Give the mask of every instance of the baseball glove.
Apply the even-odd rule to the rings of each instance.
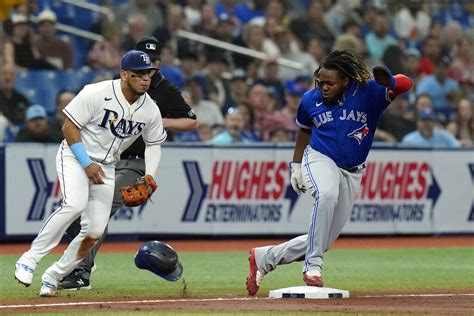
[[[121,188],[121,193],[124,200],[124,204],[128,206],[136,206],[140,205],[149,199],[152,193],[157,189],[157,185],[152,176],[150,175],[146,175],[139,178],[132,184]]]

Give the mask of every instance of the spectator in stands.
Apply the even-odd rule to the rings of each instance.
[[[286,28],[282,26],[280,26],[275,29],[274,39],[280,51],[280,56],[287,59],[296,61],[302,64],[303,68],[302,70],[298,70],[282,66],[279,72],[279,80],[293,80],[297,76],[302,73],[312,73],[317,67],[317,63],[313,56],[306,52],[300,50],[296,44],[292,46],[292,42],[294,42],[293,34]]]
[[[269,141],[272,142],[278,143],[283,142],[288,142],[292,141],[292,138],[290,132],[283,127],[277,127],[269,131]]]
[[[9,63],[0,64],[0,113],[9,120],[9,122],[15,125],[23,125],[26,108],[30,105],[30,101],[23,95],[15,89],[16,73],[16,68],[14,64]]]
[[[190,103],[189,103],[196,115],[199,119],[200,124],[206,124],[212,127],[215,125],[221,125],[225,122],[220,108],[215,102],[203,98],[200,83],[197,78],[190,78],[186,80],[183,90],[185,93],[189,94],[190,99]]]
[[[251,107],[255,116],[254,125],[256,135],[268,135],[268,130],[269,126],[266,126],[267,119],[273,115],[273,110],[271,107],[271,98],[269,93],[266,87],[262,84],[256,83],[251,86],[248,93],[247,100],[248,105]]]
[[[324,59],[327,54],[327,50],[326,48],[319,39],[315,37],[311,37],[305,46],[307,52],[312,55],[312,56],[318,65]]]
[[[172,49],[169,45],[164,45],[166,46],[162,46],[161,53],[160,71],[163,76],[168,80],[172,82],[176,87],[180,89],[183,87],[185,79],[182,72],[180,68],[175,65],[175,55]]]
[[[166,23],[162,26],[154,30],[153,35],[160,40],[163,44],[171,47],[176,55],[180,58],[184,54],[190,51],[197,51],[198,44],[177,36],[177,32],[180,30],[191,30],[190,26],[187,22],[184,16],[183,10],[181,6],[176,4],[168,4],[166,12]]]
[[[133,48],[136,41],[143,36],[143,34],[150,34],[156,29],[164,25],[164,20],[162,12],[158,8],[152,0],[133,0],[131,1],[127,1],[120,6],[117,11],[116,17],[116,21],[121,22],[125,21],[129,21],[129,18],[137,14],[142,15],[146,23],[144,26],[143,33],[136,38],[133,42]]]
[[[296,18],[291,21],[289,27],[292,33],[296,35],[302,43],[307,43],[312,37],[316,37],[321,40],[326,49],[330,49],[333,45],[335,37],[324,15],[324,6],[323,1],[315,0],[310,0],[307,7],[306,15],[301,17]]]
[[[48,119],[46,111],[44,107],[38,104],[34,104],[29,107],[26,112],[25,119],[25,127],[18,134],[16,138],[16,142],[26,142],[49,143],[58,143],[62,141],[63,137],[59,138],[55,137],[50,131],[48,123]]]
[[[419,51],[415,48],[409,48],[404,50],[403,55],[403,68],[405,72],[403,73],[412,79],[416,87],[418,77],[416,75],[417,69],[421,55]]]
[[[240,104],[246,101],[247,93],[248,93],[249,81],[246,76],[245,71],[241,69],[237,69],[233,71],[232,76],[229,82],[230,98],[230,103],[226,104],[226,108],[231,107],[235,107]]]
[[[67,38],[61,38],[56,35],[56,28],[57,16],[52,10],[43,10],[38,16],[38,31],[39,35],[34,42],[34,46],[37,47],[41,55],[45,60],[56,68],[61,70],[74,68],[74,59],[72,46]]]
[[[123,47],[126,51],[134,49],[136,42],[141,38],[142,38],[148,34],[150,34],[146,32],[147,21],[146,16],[140,13],[135,13],[128,16],[127,20],[127,25],[126,29],[127,31],[124,35],[123,43]]]
[[[388,21],[386,15],[382,13],[378,13],[373,26],[373,30],[366,35],[365,40],[369,54],[372,59],[376,61],[381,61],[385,51],[389,46],[397,44],[397,40],[393,36],[388,33],[389,29]]]
[[[238,105],[238,109],[242,112],[243,120],[242,137],[245,138],[251,142],[262,142],[262,135],[256,132],[255,127],[255,115],[253,109],[247,102],[243,102]]]
[[[406,135],[402,140],[401,144],[420,147],[434,147],[455,148],[460,147],[460,142],[450,133],[443,129],[435,129],[434,119],[435,121],[435,112],[430,109],[424,109],[418,113],[417,126],[417,130]]]
[[[467,98],[461,98],[458,104],[455,119],[447,125],[447,130],[450,132],[458,139],[463,147],[470,147],[474,146],[474,105],[472,101]]]
[[[206,124],[199,124],[197,130],[199,141],[205,143],[210,143],[213,137],[212,130],[211,126],[210,126]]]
[[[57,139],[62,139],[63,137],[62,127],[65,121],[66,117],[62,110],[63,110],[76,95],[75,93],[67,90],[62,90],[57,94],[56,99],[56,107],[55,116],[51,122],[50,125],[51,134]]]
[[[417,70],[417,76],[431,75],[434,71],[434,66],[436,61],[439,57],[441,50],[440,42],[438,38],[433,36],[428,36],[424,41],[422,45],[422,52],[421,50],[422,55],[419,61],[419,64]]]
[[[240,46],[245,46],[244,42],[238,33],[236,34],[237,27],[237,23],[234,18],[228,14],[223,13],[216,17],[218,18],[216,28],[214,32],[211,36],[216,39],[223,42]],[[249,58],[246,56],[234,53],[224,48],[210,46],[206,46],[206,53],[209,55],[220,55],[225,57],[229,64],[235,67],[241,68],[245,68],[249,62]]]
[[[470,38],[466,36],[462,36],[456,43],[454,49],[455,53],[455,57],[452,63],[449,68],[448,73],[451,78],[455,80],[461,84],[469,85],[474,88],[474,54],[473,56],[474,48],[474,38]]]
[[[427,36],[430,28],[431,20],[430,16],[421,9],[421,2],[409,1],[395,14],[394,21],[394,26],[396,34],[400,39],[404,40],[406,45],[410,47],[416,47],[421,40]]]
[[[194,32],[202,35],[210,37],[214,32],[217,24],[217,20],[215,12],[213,6],[209,3],[204,3],[201,8],[201,19],[200,23],[194,26],[193,29]]]
[[[279,49],[273,41],[266,37],[264,26],[265,21],[261,18],[253,18],[249,23],[244,26],[242,38],[245,45],[247,47],[254,50],[265,53],[270,56],[277,56],[279,53]]]
[[[439,113],[443,113],[448,119],[454,107],[454,102],[457,94],[459,94],[459,84],[455,81],[447,77],[449,64],[451,64],[451,60],[449,56],[445,55],[438,58],[436,62],[436,66],[434,74],[427,76],[420,81],[417,86],[416,91],[417,94],[425,93],[431,95],[434,110]]]
[[[268,0],[264,11],[265,19],[274,19],[281,25],[283,25],[288,26],[289,22],[289,18],[287,14],[287,7],[285,2],[281,0]]]
[[[382,57],[382,61],[385,66],[390,69],[392,73],[396,73],[405,74],[406,70],[404,68],[404,53],[400,46],[396,45],[391,45],[389,46],[388,46],[384,53]]]
[[[383,114],[380,120],[375,133],[375,138],[380,141],[397,143],[401,141],[404,136],[416,129],[416,124],[414,119],[410,116],[408,111],[409,103],[407,97],[402,94],[393,100],[391,104]]]
[[[229,144],[249,142],[249,140],[242,136],[242,131],[244,127],[243,115],[238,108],[231,107],[227,111],[225,116],[224,131],[223,131],[212,138],[211,143],[214,144]]]
[[[122,45],[123,41],[123,35],[122,31],[118,26],[113,28],[108,28],[106,33],[104,33],[104,41],[99,42],[95,42],[88,54],[87,61],[88,65],[94,70],[105,70],[115,72],[113,73],[120,71],[120,61],[125,51]]]
[[[185,5],[183,9],[184,15],[186,19],[188,24],[192,27],[196,26],[197,25],[201,22],[201,12],[202,0],[187,0]]]
[[[220,108],[225,110],[225,105],[231,103],[231,96],[229,87],[229,83],[223,76],[224,72],[228,70],[229,64],[228,60],[226,59],[224,55],[215,53],[208,56],[207,65],[205,80],[206,85],[205,90],[205,94],[207,98],[217,104]]]
[[[263,125],[265,131],[270,131],[277,127],[285,129],[289,135],[287,136],[295,136],[299,128],[296,124],[296,116],[299,104],[303,95],[307,90],[305,85],[303,83],[299,83],[295,81],[289,81],[286,86],[285,97],[285,102],[286,104],[281,110],[275,111],[268,115],[267,116]],[[269,139],[271,134],[264,134],[264,139]]]
[[[260,83],[266,86],[268,91],[275,96],[277,104],[277,110],[283,107],[285,103],[285,89],[282,83],[279,79],[279,72],[280,66],[275,58],[269,58],[263,62],[262,68],[262,74],[261,78],[256,80],[256,83]]]
[[[12,26],[11,35],[5,40],[4,47],[5,61],[8,63],[13,63],[21,67],[39,69],[56,69],[53,65],[49,63],[42,57],[37,48],[33,43],[34,41],[34,33],[28,23],[28,17],[18,14],[11,17]]]
[[[181,61],[180,66],[183,78],[186,80],[186,79],[196,77],[200,78],[202,87],[204,88],[204,76],[201,72],[199,56],[194,52],[188,52],[184,54],[183,54],[180,59]]]

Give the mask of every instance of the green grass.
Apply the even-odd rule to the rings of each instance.
[[[326,255],[324,274],[326,286],[354,291],[394,291],[458,289],[474,288],[474,247],[456,248],[384,249],[331,250]],[[246,296],[245,279],[248,272],[248,252],[184,252],[179,254],[184,267],[184,278],[177,282],[168,282],[145,270],[139,270],[134,265],[133,254],[100,254],[97,258],[98,268],[92,279],[93,291],[61,292],[62,297],[113,299],[142,296],[149,297],[167,298],[209,296],[217,297],[232,296]],[[0,256],[0,300],[38,298],[41,274],[60,255],[50,255],[44,258],[36,271],[32,286],[25,288],[13,279],[14,265],[19,255]],[[270,290],[284,287],[304,285],[301,276],[302,263],[294,263],[289,265],[280,266],[274,271],[266,276],[259,293],[266,293]]]

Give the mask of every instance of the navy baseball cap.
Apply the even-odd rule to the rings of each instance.
[[[160,56],[162,44],[158,41],[156,37],[152,36],[146,36],[141,38],[140,38],[137,42],[135,46],[136,50],[139,50],[144,52],[148,54],[152,60],[160,60]]]
[[[426,108],[422,110],[418,113],[418,118],[421,120],[434,120],[435,116],[435,115],[434,111],[430,108]]]
[[[287,81],[287,91],[289,95],[296,96],[303,96],[306,91],[307,90],[304,84],[300,82],[293,81],[289,81],[288,83]]]
[[[124,54],[121,60],[121,70],[140,70],[157,69],[151,61],[150,56],[146,53],[142,51],[136,50],[130,50]]]

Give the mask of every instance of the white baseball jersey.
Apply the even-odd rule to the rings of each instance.
[[[143,139],[148,145],[159,144],[165,140],[167,135],[163,127],[161,115],[158,107],[147,93],[141,96],[132,104],[127,101],[121,90],[120,84],[121,79],[104,81],[94,84],[86,85],[79,93],[63,110],[65,114],[80,130],[80,134],[87,153],[92,160],[105,164],[112,163],[119,159],[121,153],[128,147],[143,133]]]

